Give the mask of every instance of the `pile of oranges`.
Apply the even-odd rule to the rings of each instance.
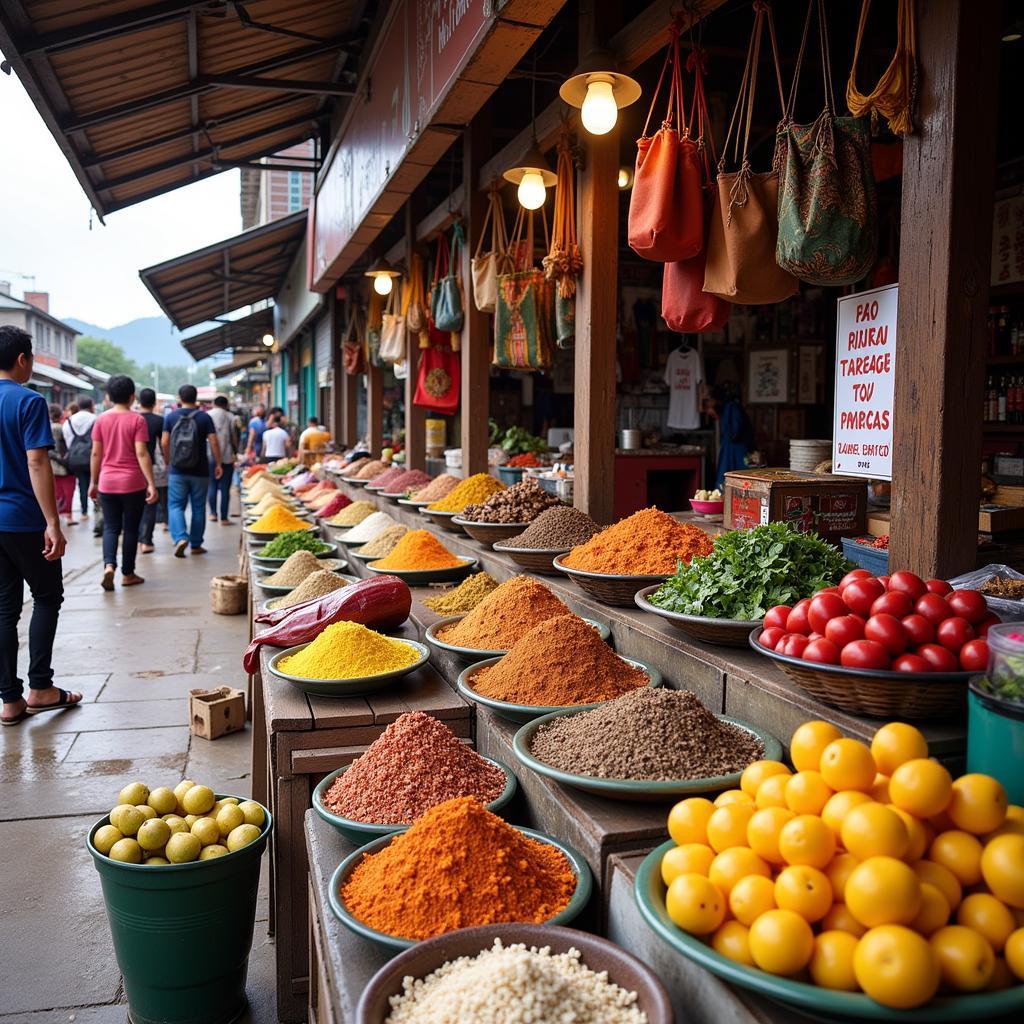
[[[758,760],[743,771],[739,787],[715,799],[689,798],[672,807],[667,825],[675,845],[661,861],[668,915],[679,928],[705,939],[717,953],[742,964],[835,990],[864,993],[887,1007],[909,1009],[926,1003],[939,991],[966,993],[1006,988],[1024,981],[1024,807],[1009,806],[1002,784],[987,775],[967,774],[954,781],[944,766],[929,758],[926,740],[917,728],[896,721],[881,727],[868,745],[843,736],[829,723],[811,720],[794,732],[789,754],[795,771],[778,761]]]

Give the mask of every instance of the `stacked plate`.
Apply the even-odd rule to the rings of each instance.
[[[790,439],[790,470],[812,472],[820,463],[831,458],[832,450],[832,439]]]

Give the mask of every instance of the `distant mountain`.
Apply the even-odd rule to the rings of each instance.
[[[174,328],[165,316],[154,316],[136,319],[116,327],[106,328],[72,317],[62,317],[63,321],[85,335],[109,340],[123,349],[127,356],[140,365],[154,362],[163,365],[181,365],[187,362],[189,357],[181,345],[182,338],[202,331],[206,325],[192,328],[183,333]]]

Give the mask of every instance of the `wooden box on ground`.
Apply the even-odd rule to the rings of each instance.
[[[215,740],[221,736],[241,730],[246,726],[246,704],[244,691],[227,686],[222,686],[213,690],[195,689],[190,690],[189,725],[192,734],[208,740]]]

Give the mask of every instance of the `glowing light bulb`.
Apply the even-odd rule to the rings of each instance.
[[[588,82],[586,95],[581,108],[582,123],[588,132],[595,135],[604,135],[613,129],[617,121],[618,109],[614,95],[611,80],[596,78]]]
[[[538,209],[544,205],[546,198],[546,189],[542,175],[535,171],[528,170],[523,176],[518,187],[517,195],[520,203],[525,209],[532,210]]]
[[[268,333],[262,337],[262,342],[264,346],[268,347],[272,347],[274,343],[274,339],[273,335]]]
[[[623,167],[619,169],[617,177],[617,185],[620,190],[624,190],[631,187],[633,175],[629,168]]]
[[[384,274],[379,274],[374,276],[373,287],[376,293],[382,296],[390,295],[393,287],[393,282],[391,276]]]

